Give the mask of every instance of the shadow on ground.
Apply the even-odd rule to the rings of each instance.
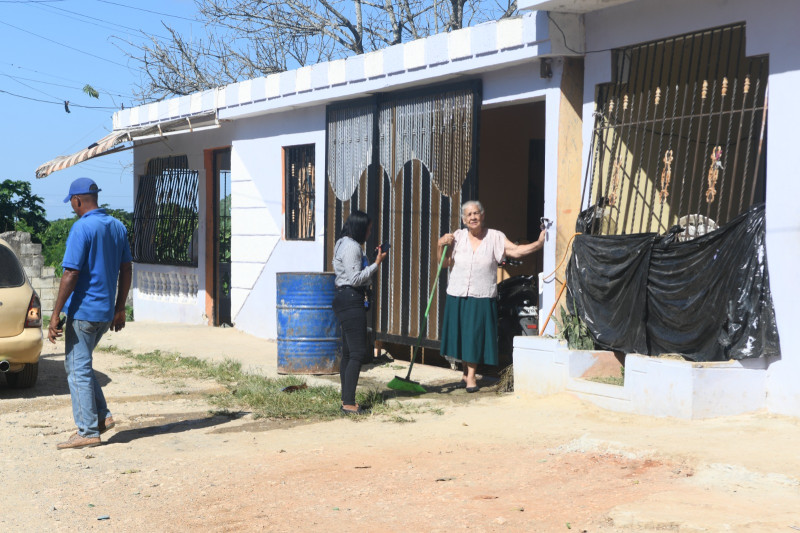
[[[63,353],[57,354],[44,354],[40,356],[37,382],[32,388],[22,389],[9,388],[5,379],[0,376],[0,399],[28,399],[45,396],[64,395],[69,395],[66,372],[64,366]],[[113,381],[108,375],[95,370],[95,374],[101,386],[104,387]]]
[[[117,426],[119,430],[106,441],[107,444],[118,444],[129,443],[135,440],[160,435],[181,433],[188,431],[205,429],[226,424],[237,416],[219,415],[203,416],[198,413],[176,413],[174,414],[152,415],[142,415],[126,425],[126,429],[120,429],[121,424]],[[144,417],[152,420],[139,421]],[[195,418],[185,418],[188,416],[195,416]]]

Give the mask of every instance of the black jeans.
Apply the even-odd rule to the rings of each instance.
[[[342,358],[340,364],[341,396],[343,405],[356,405],[355,395],[362,363],[367,360],[368,344],[368,338],[366,312],[363,292],[348,287],[337,290],[333,303],[333,310],[340,323],[342,334]]]

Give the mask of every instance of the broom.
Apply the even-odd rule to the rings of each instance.
[[[413,366],[421,345],[421,340],[426,331],[428,314],[437,285],[439,277],[447,251],[447,245],[445,245],[442,252],[442,256],[439,262],[434,282],[429,295],[428,301],[419,335],[415,346],[406,377],[395,376],[387,385],[389,389],[417,393],[427,393],[426,389],[417,382],[410,380],[410,377]]]

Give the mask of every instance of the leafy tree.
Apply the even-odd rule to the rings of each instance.
[[[77,215],[72,217],[60,219],[50,222],[48,228],[43,232],[38,235],[42,244],[43,264],[54,267],[57,274],[61,276],[62,270],[61,263],[63,259],[65,251],[67,237],[72,226],[78,219]]]
[[[141,97],[158,99],[171,95],[184,95],[297,67],[369,52],[380,48],[487,21],[512,16],[517,10],[517,0],[195,0],[199,20],[206,29],[205,39],[185,36],[164,23],[168,38],[148,34],[145,43],[128,43],[126,53],[141,65],[141,70],[146,76],[139,89]]]
[[[43,200],[40,196],[32,194],[31,184],[27,181],[6,179],[0,183],[0,232],[12,231],[16,230],[29,232],[34,236],[44,231],[48,227],[48,222],[45,217],[45,210],[43,204]]]

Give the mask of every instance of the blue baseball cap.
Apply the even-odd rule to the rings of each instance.
[[[68,203],[73,195],[88,194],[93,194],[102,191],[92,179],[85,177],[75,179],[70,186],[68,196],[64,199],[64,203]]]

